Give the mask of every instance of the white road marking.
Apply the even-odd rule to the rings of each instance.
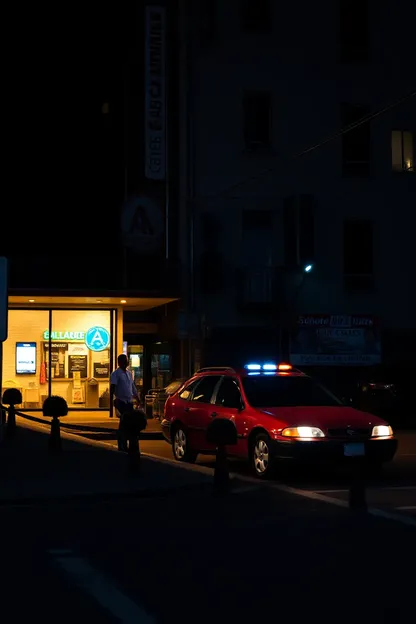
[[[327,503],[339,507],[346,508],[350,507],[348,501],[328,496],[308,490],[303,490],[275,483],[265,484],[265,485],[283,492]],[[371,515],[399,522],[416,528],[416,520],[408,516],[386,511],[372,507],[368,507],[366,512]],[[245,477],[238,477],[242,480],[253,483],[259,482],[253,477]],[[233,477],[239,476],[234,474]]]
[[[76,583],[80,587],[96,600],[98,604],[108,610],[112,615],[120,620],[124,624],[154,624],[155,620],[148,615],[145,611],[129,598],[121,592],[103,575],[99,571],[92,567],[86,559],[74,556],[67,551],[68,555],[55,557],[55,560],[63,569]],[[54,555],[57,551],[51,549],[50,554]]]
[[[416,486],[384,486],[379,488],[375,488],[373,489],[390,490],[404,490],[402,491],[411,490],[416,490]]]
[[[390,520],[399,522],[410,526],[416,529],[416,520],[410,517],[403,514],[398,514],[384,510],[376,508],[369,508],[368,512],[372,515]]]
[[[366,488],[368,490],[380,492],[378,491],[393,491],[398,490],[402,491],[411,490],[416,490],[416,486],[375,486],[367,485]],[[311,489],[311,491],[321,494],[338,493],[344,493],[350,491],[347,489]]]
[[[402,510],[406,511],[411,510],[416,510],[416,506],[399,506],[401,507],[396,507],[397,510]]]
[[[310,491],[313,491],[320,494],[331,493],[341,493],[348,492],[348,489],[332,489],[318,490],[314,489]]]

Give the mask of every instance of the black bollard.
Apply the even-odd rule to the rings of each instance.
[[[62,446],[60,430],[60,422],[59,418],[66,416],[68,412],[68,408],[66,400],[59,396],[51,396],[44,401],[43,408],[43,415],[46,417],[51,417],[51,428],[48,443],[48,447],[51,452],[59,452],[62,450]]]
[[[131,473],[137,473],[140,471],[141,463],[141,457],[139,445],[139,437],[136,435],[128,438],[128,468]]]
[[[230,493],[230,482],[226,446],[221,445],[216,448],[216,459],[214,471],[214,491],[217,496],[224,496]]]
[[[132,473],[136,473],[140,472],[141,465],[140,442],[140,433],[146,428],[147,424],[146,415],[142,409],[127,411],[123,416],[123,423],[124,435],[128,442],[128,449],[127,453],[128,461],[128,470]]]
[[[209,425],[207,431],[207,440],[209,444],[216,446],[216,459],[214,473],[214,494],[217,496],[225,496],[231,492],[229,473],[227,453],[227,446],[237,444],[237,433],[235,425],[231,420],[224,418],[215,418]]]
[[[60,421],[58,417],[54,416],[51,422],[51,429],[49,438],[48,442],[49,450],[54,452],[58,452],[62,450],[62,445],[60,431]]]
[[[6,433],[7,437],[14,437],[16,432],[16,405],[22,404],[22,395],[20,391],[16,388],[9,388],[5,390],[2,398],[2,402],[7,405],[9,405],[7,423]]]
[[[352,477],[349,492],[349,508],[353,511],[367,511],[366,493],[365,470],[365,465],[362,459],[356,458],[358,459],[353,460],[352,471]]]

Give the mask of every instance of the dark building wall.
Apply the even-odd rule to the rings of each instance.
[[[145,255],[140,248],[126,250],[120,229],[121,211],[126,196],[137,194],[152,194],[164,204],[165,184],[146,181],[144,174],[144,12],[146,3],[129,0],[111,8],[82,6],[82,10],[68,11],[67,6],[54,10],[25,6],[23,19],[19,6],[8,8],[6,14],[9,36],[15,51],[6,70],[5,81],[7,85],[3,175],[6,183],[3,189],[3,223],[0,241],[0,254],[10,258],[10,287],[89,288],[124,288],[159,291],[169,288],[178,292],[174,235],[171,241],[171,261],[166,261],[164,243]],[[170,216],[175,223],[176,172],[172,169],[170,177]],[[173,30],[169,27],[167,55],[175,68]],[[168,24],[174,17],[174,4],[169,3]],[[173,131],[170,150],[176,149]],[[172,89],[176,83],[172,74],[169,85]],[[175,100],[174,93],[169,92],[169,103]]]

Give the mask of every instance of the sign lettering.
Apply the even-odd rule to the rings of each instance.
[[[145,177],[152,180],[166,180],[166,88],[165,84],[166,46],[165,39],[166,35],[165,18],[165,7],[151,6],[146,6],[145,39]]]

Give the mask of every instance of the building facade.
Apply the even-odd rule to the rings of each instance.
[[[416,340],[416,300],[412,262],[416,207],[414,46],[411,15],[415,12],[410,0],[380,3],[370,0],[325,0],[318,5],[304,1],[294,4],[263,0],[195,3],[184,0],[181,5],[181,182],[182,254],[189,262],[190,315],[203,340],[195,349],[205,353],[205,363],[223,363],[227,350],[243,355],[279,353],[301,366],[363,365],[402,361],[412,363]],[[309,263],[314,267],[306,275],[303,270]]]
[[[19,115],[10,149],[10,176],[15,182],[14,191],[9,194],[7,217],[0,244],[0,255],[9,258],[8,290],[9,296],[8,335],[2,346],[2,389],[15,386],[22,391],[24,409],[40,410],[45,397],[54,393],[65,397],[71,410],[103,410],[110,414],[109,379],[119,353],[127,352],[136,385],[144,395],[150,387],[163,386],[183,373],[185,352],[178,337],[178,313],[182,294],[180,252],[177,242],[178,206],[177,129],[176,58],[176,12],[174,3],[125,2],[110,15],[86,7],[82,19],[66,15],[59,41],[51,42],[52,34],[44,33],[59,59],[52,82],[37,55],[44,54],[38,45],[29,61],[37,72],[37,91],[43,98],[33,98],[30,120]],[[26,86],[16,81],[16,92],[24,102]],[[73,41],[74,31],[78,35],[75,49]],[[39,152],[31,152],[36,143]]]

